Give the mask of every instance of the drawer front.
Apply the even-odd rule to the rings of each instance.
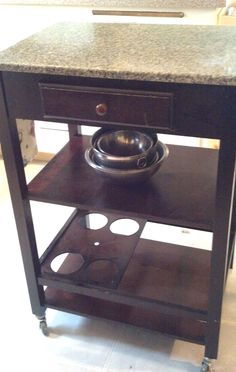
[[[121,90],[68,86],[53,84],[39,84],[42,103],[43,117],[46,119],[53,119],[78,120],[89,124],[112,124],[160,128],[169,131],[173,131],[173,94],[163,92],[145,92]]]

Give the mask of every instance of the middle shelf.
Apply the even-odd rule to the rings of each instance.
[[[98,175],[86,162],[84,158],[85,151],[90,145],[90,137],[84,135],[73,138],[45,167],[28,185],[28,199],[87,209],[91,209],[115,213],[121,213],[125,216],[146,218],[150,221],[209,231],[213,230],[213,213],[215,196],[218,154],[218,150],[169,145],[169,155],[158,172],[146,183],[126,186],[119,185],[109,182]]]
[[[92,230],[86,222],[90,212],[76,210],[41,258],[41,275],[39,279],[39,284],[60,289],[126,304],[141,306],[146,302],[146,306],[152,307],[156,305],[160,309],[171,314],[187,314],[187,317],[205,320],[207,312],[208,294],[208,287],[211,252],[199,249],[149,240],[140,238],[146,220],[135,219],[139,229],[130,236],[126,236],[111,232],[111,226],[114,221],[118,220],[123,216],[106,213],[107,225],[97,230]],[[56,270],[52,270],[52,263],[55,258],[65,253],[68,254],[60,267]]]

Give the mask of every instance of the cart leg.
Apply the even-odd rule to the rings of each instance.
[[[235,140],[229,136],[221,140],[219,154],[217,183],[215,199],[215,208],[214,217],[213,236],[211,260],[210,278],[209,285],[208,312],[208,317],[206,325],[205,344],[205,356],[212,359],[217,359],[221,319],[223,297],[228,268],[228,260],[230,249],[230,234],[232,230],[232,215],[234,199],[235,179]]]
[[[204,372],[210,372],[211,368],[211,359],[210,359],[206,357],[204,357],[202,363],[201,370],[199,371]]]
[[[39,316],[37,317],[39,321],[39,327],[41,330],[43,334],[43,335],[47,336],[49,335],[49,331],[48,329],[45,315],[43,316]]]
[[[230,268],[233,269],[234,256],[236,243],[236,189],[234,192],[234,201],[233,205],[232,220],[231,237],[230,242],[232,246],[232,253],[231,257]]]
[[[3,86],[2,76],[0,73],[0,133],[2,150],[8,181],[9,188],[11,195],[11,199],[13,207],[20,245],[26,278],[30,299],[33,314],[41,316],[45,315],[45,303],[43,287],[39,285],[37,279],[40,274],[40,265],[37,248],[31,212],[31,208],[28,196],[28,191],[23,162],[15,118],[9,118],[7,104],[5,101],[5,92]]]
[[[230,269],[233,269],[234,258],[235,248],[235,244],[232,248],[233,252],[232,253],[230,265]]]
[[[75,136],[81,135],[81,125],[79,125],[79,124],[75,122],[70,122],[72,123],[66,125],[68,125],[69,138],[71,139]]]

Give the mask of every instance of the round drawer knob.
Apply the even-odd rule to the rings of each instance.
[[[105,116],[107,112],[107,108],[108,109],[106,104],[104,103],[100,103],[102,104],[98,104],[96,107],[96,111],[97,115],[101,116]]]

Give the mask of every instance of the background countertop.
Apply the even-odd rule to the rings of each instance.
[[[226,5],[226,0],[167,0],[105,0],[0,0],[0,4],[27,4],[58,5],[76,5],[90,7],[96,7],[119,8],[161,8],[165,9],[172,8],[211,8],[222,7]]]

